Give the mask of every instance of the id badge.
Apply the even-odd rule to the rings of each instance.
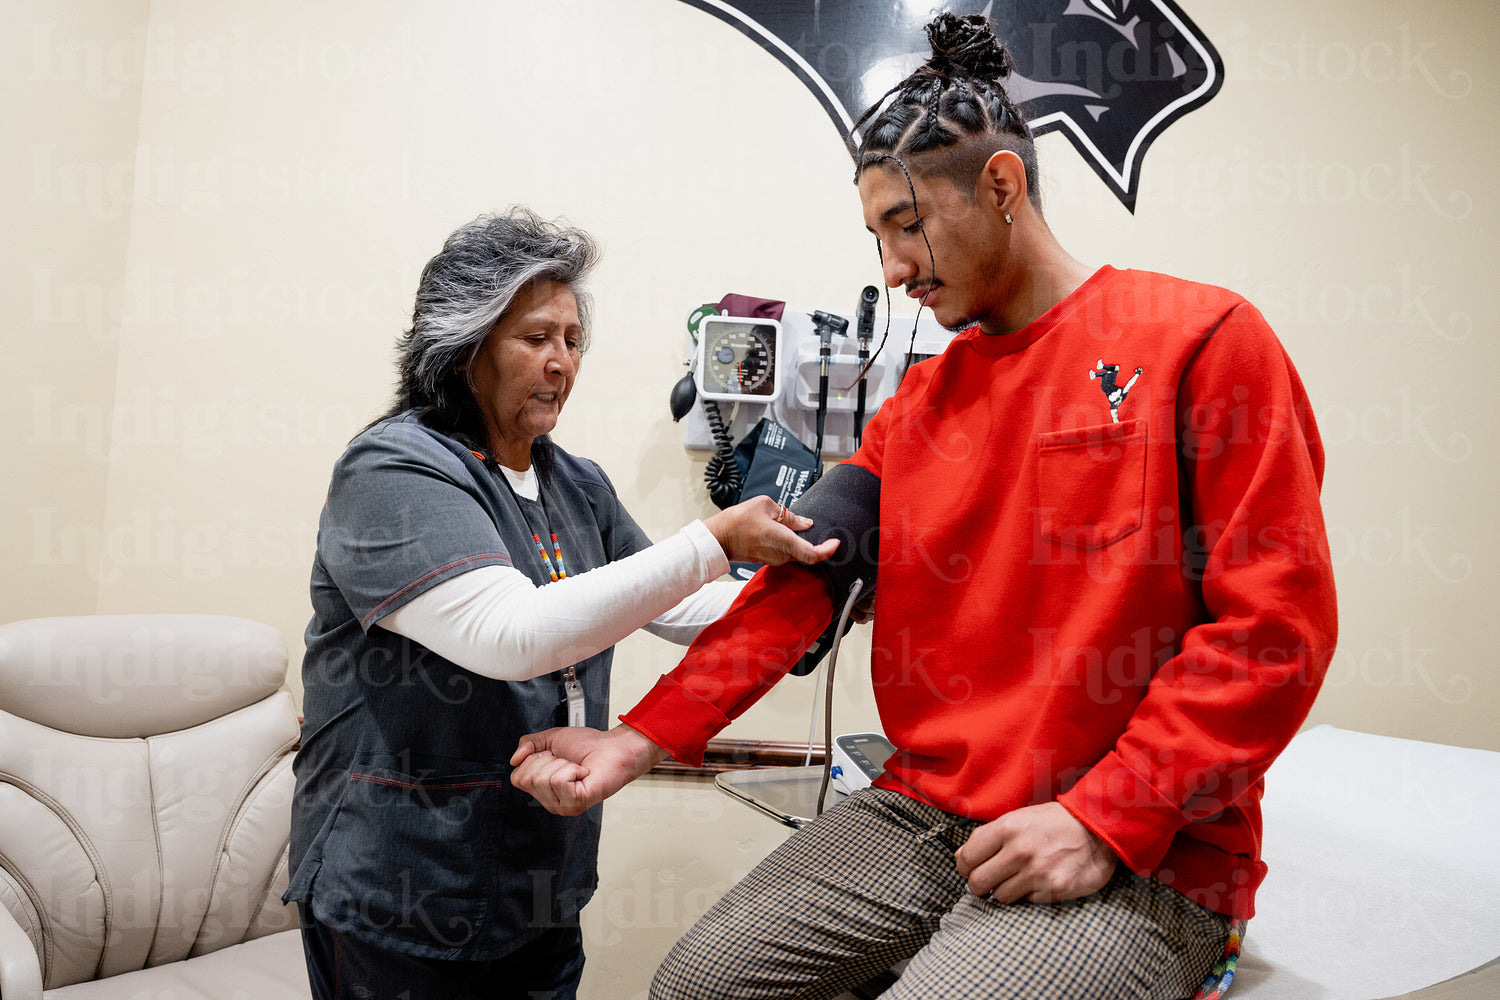
[[[567,708],[567,725],[571,727],[582,727],[586,725],[586,715],[584,691],[573,669],[570,667],[565,675],[564,684],[565,697]]]

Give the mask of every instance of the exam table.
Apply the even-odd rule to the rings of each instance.
[[[1361,733],[1323,725],[1298,734],[1265,778],[1263,857],[1271,870],[1257,897],[1257,915],[1249,922],[1238,971],[1228,995],[1236,1000],[1492,1000],[1500,999],[1500,753]],[[719,788],[786,826],[802,826],[814,816],[822,768],[816,766],[724,772],[715,778]],[[843,797],[830,788],[830,807]]]

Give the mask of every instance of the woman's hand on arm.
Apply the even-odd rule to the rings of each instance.
[[[536,798],[549,811],[560,815],[577,816],[616,792],[666,757],[668,753],[632,727],[621,725],[607,732],[582,727],[558,728],[524,737],[511,759],[511,783]]]
[[[738,504],[708,518],[703,522],[719,543],[730,561],[757,562],[777,566],[793,561],[810,564],[820,562],[832,556],[838,547],[838,539],[829,539],[816,547],[795,533],[813,526],[813,520],[795,514],[766,496],[759,496]]]

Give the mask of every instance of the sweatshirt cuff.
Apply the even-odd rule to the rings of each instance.
[[[664,749],[680,762],[693,767],[701,766],[706,743],[732,721],[714,705],[682,685],[670,675],[664,675],[636,706],[619,719]]]
[[[1138,873],[1150,872],[1159,866],[1177,833],[1188,821],[1180,809],[1157,791],[1147,779],[1128,767],[1116,752],[1112,751],[1086,773],[1078,783],[1057,799],[1076,818],[1102,839],[1129,869]]]
[[[706,572],[706,579],[711,581],[730,572],[730,563],[722,547],[702,520],[695,520],[683,528],[682,532],[693,546]]]

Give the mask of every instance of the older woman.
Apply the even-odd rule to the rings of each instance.
[[[734,558],[773,563],[826,559],[832,547],[815,548],[792,532],[810,525],[764,498],[718,513],[653,546],[627,512],[599,465],[566,453],[547,438],[570,394],[588,338],[588,300],[579,287],[598,257],[588,236],[517,209],[461,227],[423,270],[411,329],[401,341],[398,397],[389,412],[355,438],[335,466],[319,530],[303,671],[305,723],[296,768],[288,900],[299,904],[310,977],[317,997],[572,997],[584,963],[577,914],[595,888],[600,811],[572,819],[553,816],[509,784],[507,760],[522,735],[565,723],[605,728],[612,644],[642,626],[684,643],[728,607],[739,585],[713,582]]]

